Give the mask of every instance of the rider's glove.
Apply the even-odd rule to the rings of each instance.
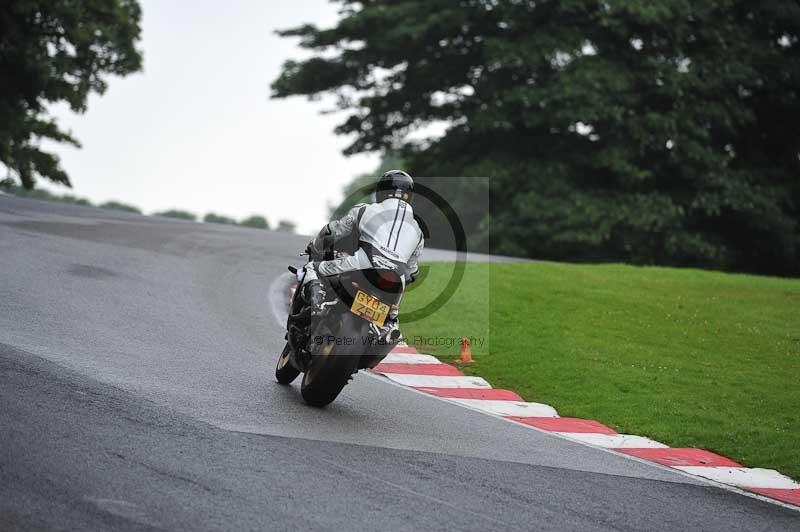
[[[317,239],[311,239],[307,245],[305,251],[309,256],[313,260],[318,260],[323,252],[317,248]]]
[[[326,293],[322,284],[319,280],[314,279],[305,284],[303,288],[304,290],[303,295],[304,299],[312,308],[312,310],[319,310],[320,306],[325,300]]]

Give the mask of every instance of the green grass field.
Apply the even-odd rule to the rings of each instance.
[[[552,404],[561,415],[598,419],[620,432],[647,436],[676,447],[700,447],[726,455],[748,466],[773,468],[800,480],[800,281],[694,270],[616,265],[579,265],[548,263],[502,264],[470,264],[456,293],[441,309],[418,321],[404,323],[402,317],[427,304],[446,284],[454,265],[432,264],[425,280],[407,294],[401,315],[405,336],[421,350],[453,363],[457,358],[458,346],[439,339],[438,345],[419,345],[422,338],[485,337],[486,343],[473,345],[474,363],[463,371],[486,378],[495,387],[513,389],[527,400]]]

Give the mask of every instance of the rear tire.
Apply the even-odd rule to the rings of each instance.
[[[288,385],[295,380],[300,373],[291,363],[289,359],[291,354],[291,348],[287,342],[277,362],[275,373],[275,377],[278,383],[282,385]]]
[[[337,338],[349,336],[355,339],[354,346],[337,346],[335,342],[329,342],[321,348],[319,354],[314,356],[311,365],[305,373],[301,385],[301,395],[307,404],[317,407],[323,407],[333,402],[349,381],[352,375],[358,371],[358,365],[363,347],[360,339],[366,331],[366,323],[362,319],[345,316]],[[362,323],[354,323],[355,319]]]

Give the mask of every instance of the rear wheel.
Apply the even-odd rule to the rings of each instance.
[[[283,385],[287,385],[294,381],[300,373],[290,362],[291,348],[287,342],[277,362],[275,371],[275,375],[277,382]]]
[[[312,363],[304,375],[301,386],[301,394],[306,403],[312,406],[323,407],[333,402],[350,379],[353,373],[357,372],[362,344],[360,340],[365,331],[366,327],[354,322],[354,318],[345,317],[342,330],[355,331],[336,335],[337,338],[350,337],[354,338],[354,346],[336,345],[336,341],[328,341],[313,358]],[[358,322],[366,323],[358,318]]]

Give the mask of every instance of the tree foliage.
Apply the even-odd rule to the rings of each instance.
[[[276,230],[284,232],[293,233],[296,231],[296,225],[294,222],[287,220],[279,220]]]
[[[1,184],[0,190],[4,189],[15,196],[45,201],[49,201],[84,206],[93,206],[90,200],[86,198],[69,194],[55,194],[43,189],[28,189],[9,182]]]
[[[336,205],[331,205],[329,209],[331,219],[337,219],[345,215],[348,210],[354,205],[358,203],[362,203],[371,201],[371,194],[378,177],[389,170],[396,169],[402,169],[405,163],[393,153],[383,155],[380,163],[374,172],[358,175],[342,189],[343,200]]]
[[[792,0],[671,0],[659,3],[634,0],[460,0],[409,0],[356,2],[344,0],[338,25],[324,30],[309,24],[280,32],[281,36],[300,38],[301,46],[315,53],[310,59],[286,62],[282,73],[272,84],[273,97],[334,95],[337,108],[348,114],[335,131],[354,138],[344,153],[397,150],[413,174],[490,177],[491,216],[467,229],[491,234],[491,251],[553,259],[633,262],[700,266],[783,274],[800,274],[800,4]],[[437,138],[409,138],[408,134],[435,123],[446,123],[446,132]]]
[[[232,218],[222,215],[218,215],[214,213],[207,213],[202,220],[206,223],[213,223],[227,225],[236,225],[236,220]]]
[[[269,224],[266,218],[260,215],[252,215],[240,221],[239,225],[253,228],[262,229],[269,229]]]
[[[197,221],[197,215],[188,211],[177,209],[172,209],[164,211],[158,212],[153,213],[153,216],[159,216],[163,217],[179,219],[191,221]]]
[[[141,210],[136,206],[113,200],[111,200],[99,205],[99,207],[109,209],[125,212],[137,214],[141,214]]]
[[[43,139],[80,146],[71,134],[60,129],[54,119],[47,114],[47,106],[63,101],[75,112],[85,112],[88,95],[92,92],[102,94],[107,88],[105,75],[123,76],[141,69],[141,53],[134,47],[140,35],[141,10],[136,0],[12,0],[0,4],[0,132],[0,160],[10,174],[16,176],[26,189],[34,187],[36,174],[71,187],[69,177],[60,166],[57,156],[39,148]]]

